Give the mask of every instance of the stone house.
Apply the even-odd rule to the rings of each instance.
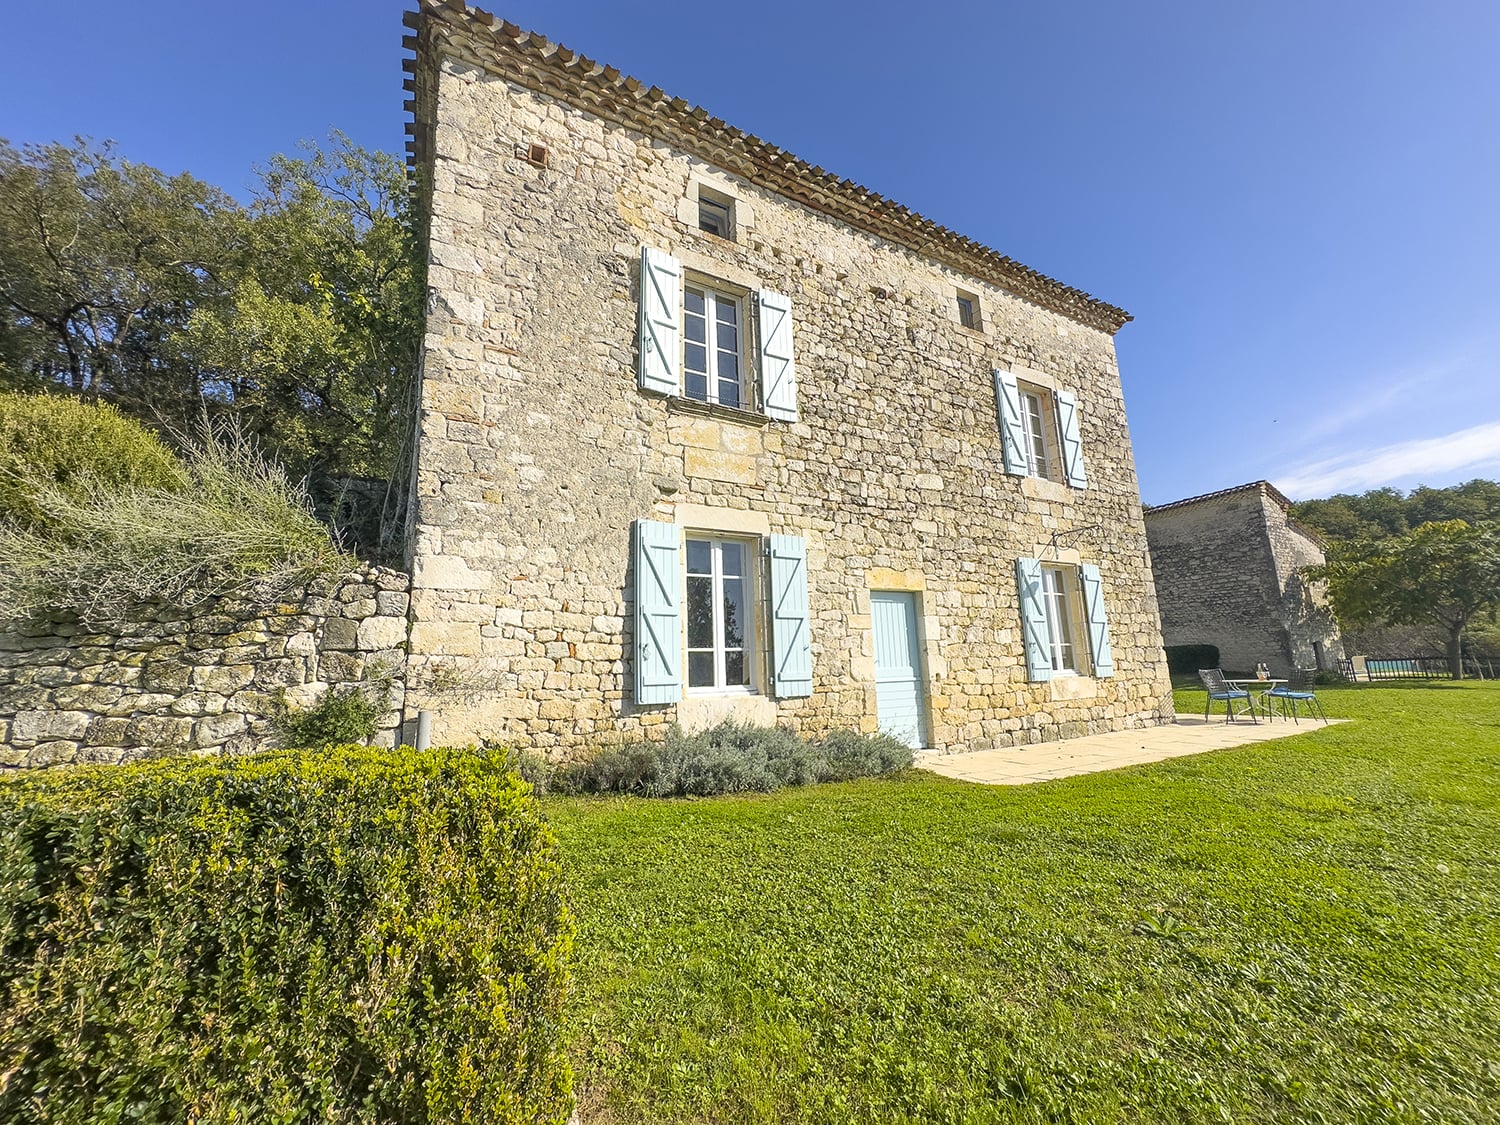
[[[614,70],[461,3],[424,0],[409,22],[412,156],[428,213],[429,311],[422,357],[409,555],[413,581],[407,709],[429,709],[435,742],[490,738],[554,753],[733,718],[803,731],[888,729],[916,745],[944,750],[1009,745],[1170,721],[1171,700],[1113,337],[1129,316]]]
[[[1264,661],[1275,676],[1336,668],[1343,655],[1341,639],[1322,586],[1303,581],[1300,569],[1325,562],[1322,537],[1289,516],[1290,501],[1268,482],[1263,480],[1146,509],[1145,520],[1166,645],[1212,644],[1218,647],[1223,668],[1247,673]]]

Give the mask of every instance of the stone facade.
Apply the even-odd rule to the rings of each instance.
[[[1288,517],[1290,501],[1265,480],[1148,509],[1145,521],[1161,610],[1165,645],[1213,644],[1219,648],[1222,667],[1232,672],[1250,672],[1262,661],[1278,676],[1337,668],[1343,647],[1322,586],[1303,581],[1299,570],[1325,562],[1319,536]]]
[[[274,601],[219,599],[190,612],[166,606],[129,624],[90,633],[68,619],[42,622],[0,635],[0,767],[34,767],[76,762],[116,763],[174,752],[242,753],[269,745],[278,698],[303,708],[315,704],[327,692],[355,688],[385,695],[387,711],[380,719],[381,741],[394,742],[403,703],[409,579],[399,571],[367,566],[339,581],[321,581]]]
[[[1113,338],[1127,316],[588,60],[458,4],[424,3],[411,22],[414,154],[429,194],[429,299],[411,524],[412,626],[408,709],[432,709],[435,742],[495,738],[557,753],[733,716],[813,733],[837,727],[877,730],[879,696],[871,592],[910,592],[915,603],[926,742],[943,751],[1010,745],[1169,721],[1172,707]],[[632,526],[641,519],[745,543],[754,554],[749,691],[684,692],[669,704],[638,703]],[[761,290],[790,296],[796,375],[795,419],[772,416],[768,402],[737,409],[641,388],[638,372],[643,246],[680,262],[685,278],[741,295],[748,337]],[[1016,565],[1021,559],[1099,568],[1114,675],[1060,675],[1041,681],[1028,676]],[[1007,472],[997,412],[996,368],[1059,404],[1074,401],[1087,485]],[[765,544],[783,534],[805,546],[812,694],[778,693]],[[699,228],[703,198],[732,209],[729,238]],[[978,307],[974,327],[961,324],[960,295]]]

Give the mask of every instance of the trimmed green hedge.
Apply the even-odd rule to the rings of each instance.
[[[573,923],[565,903],[555,839],[528,787],[495,756],[469,751],[382,751],[350,746],[314,756],[301,752],[57,771],[0,783],[0,1120],[58,1123],[562,1122],[572,1099],[560,1028]]]

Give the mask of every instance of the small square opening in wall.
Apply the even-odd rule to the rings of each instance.
[[[733,199],[700,187],[698,203],[698,221],[699,229],[726,239],[733,239]]]
[[[524,144],[517,142],[514,147],[514,153],[516,157],[538,167],[548,167],[548,151],[545,145],[537,143]]]
[[[978,296],[960,291],[957,295],[957,306],[959,323],[966,328],[976,330],[980,329],[979,306]]]

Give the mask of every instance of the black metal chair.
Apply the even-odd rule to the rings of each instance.
[[[1226,710],[1225,722],[1235,721],[1239,715],[1248,714],[1254,723],[1258,723],[1255,701],[1249,692],[1235,687],[1226,681],[1222,669],[1199,669],[1197,673],[1208,693],[1204,718],[1208,720],[1211,707],[1214,702],[1224,702]],[[1236,708],[1236,704],[1243,701],[1243,707]]]

